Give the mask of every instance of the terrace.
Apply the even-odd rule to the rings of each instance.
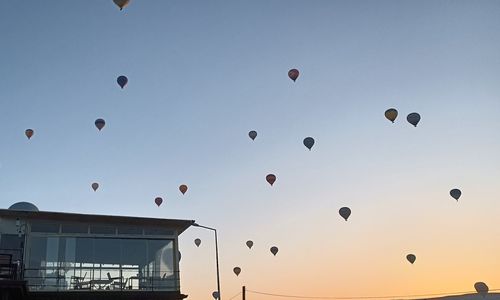
[[[38,295],[39,299],[47,296],[68,299],[65,295],[101,294],[125,297],[147,292],[149,296],[162,295],[164,299],[181,299],[187,296],[180,294],[178,236],[195,222],[188,220],[174,220],[162,219],[47,212],[40,211],[28,205],[20,209],[12,206],[9,210],[0,209],[0,280],[23,282],[29,295]]]

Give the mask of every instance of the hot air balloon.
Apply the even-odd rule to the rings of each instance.
[[[396,119],[398,115],[398,111],[396,109],[392,108],[391,108],[385,111],[385,117],[393,123]]]
[[[214,291],[212,294],[213,298],[216,300],[219,298],[219,294],[218,291]]]
[[[247,247],[250,249],[251,249],[253,245],[253,241],[249,240],[246,242]]]
[[[351,209],[347,207],[343,207],[339,209],[339,213],[345,220],[346,222],[351,214]]]
[[[277,254],[279,250],[278,251],[278,247],[274,246],[270,248],[270,251],[275,257],[276,255]]]
[[[130,0],[113,0],[113,1],[120,9],[121,10],[129,4]]]
[[[414,264],[414,263],[416,260],[416,256],[413,254],[408,254],[406,257],[408,261],[412,264]]]
[[[461,191],[458,189],[452,189],[450,192],[450,196],[454,198],[454,199],[458,201],[461,196]]]
[[[269,174],[266,176],[266,180],[272,187],[273,185],[276,180],[276,176],[273,174]]]
[[[95,182],[91,184],[92,189],[95,191],[99,188],[99,184]]]
[[[414,126],[417,127],[417,125],[419,122],[421,118],[419,114],[417,113],[410,113],[407,117],[407,121]]]
[[[489,291],[489,287],[483,282],[476,282],[474,285],[475,290],[476,288],[477,293],[479,293],[483,298],[487,295]]]
[[[128,82],[128,78],[127,77],[122,75],[117,78],[117,82],[119,86],[123,89]]]
[[[195,245],[198,247],[201,245],[201,239],[197,238],[194,240]]]
[[[240,274],[241,270],[241,268],[239,267],[235,267],[234,266],[233,271],[236,275],[237,276]]]
[[[105,121],[102,119],[97,119],[95,122],[95,126],[97,127],[99,131],[103,129],[101,128],[104,128],[105,124]]]
[[[33,136],[34,132],[34,130],[30,129],[26,129],[25,132],[26,137],[29,139]]]
[[[162,204],[163,200],[161,197],[156,197],[155,200],[155,202],[158,207]]]
[[[184,195],[187,191],[188,189],[187,185],[183,184],[179,186],[179,188],[180,192]]]
[[[178,259],[179,263],[181,260],[181,256],[182,256],[180,251],[178,251]]]
[[[251,130],[248,134],[249,136],[252,140],[256,140],[255,139],[257,136],[257,132],[252,130],[252,132]]]
[[[306,137],[303,141],[303,143],[310,151],[313,146],[315,142],[315,140],[311,137]]]
[[[288,74],[289,78],[295,82],[299,75],[299,71],[296,69],[293,69],[289,70]]]

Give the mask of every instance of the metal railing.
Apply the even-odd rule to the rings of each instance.
[[[19,249],[0,249],[0,280],[21,280],[22,272],[22,251]]]
[[[137,274],[138,268],[133,268],[121,267],[113,268],[105,267],[101,268],[91,267],[45,267],[43,268],[26,268],[24,272],[24,278],[27,282],[28,289],[32,291],[104,291],[176,291],[180,290],[179,272],[150,272],[146,275]]]

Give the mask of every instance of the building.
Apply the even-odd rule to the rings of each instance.
[[[178,236],[195,221],[117,216],[78,214],[40,211],[31,203],[21,202],[13,205],[8,209],[0,209],[0,299],[54,300],[59,299],[111,299],[115,300],[130,299],[149,299],[175,300],[187,298],[180,291],[180,286]]]

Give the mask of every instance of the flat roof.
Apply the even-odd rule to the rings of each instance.
[[[59,221],[82,222],[91,224],[94,223],[107,223],[127,225],[145,226],[166,227],[177,230],[179,235],[193,224],[196,222],[193,220],[166,219],[154,218],[139,217],[127,216],[103,215],[58,212],[40,211],[26,211],[20,210],[0,209],[0,217],[8,217],[33,220],[44,220]]]

